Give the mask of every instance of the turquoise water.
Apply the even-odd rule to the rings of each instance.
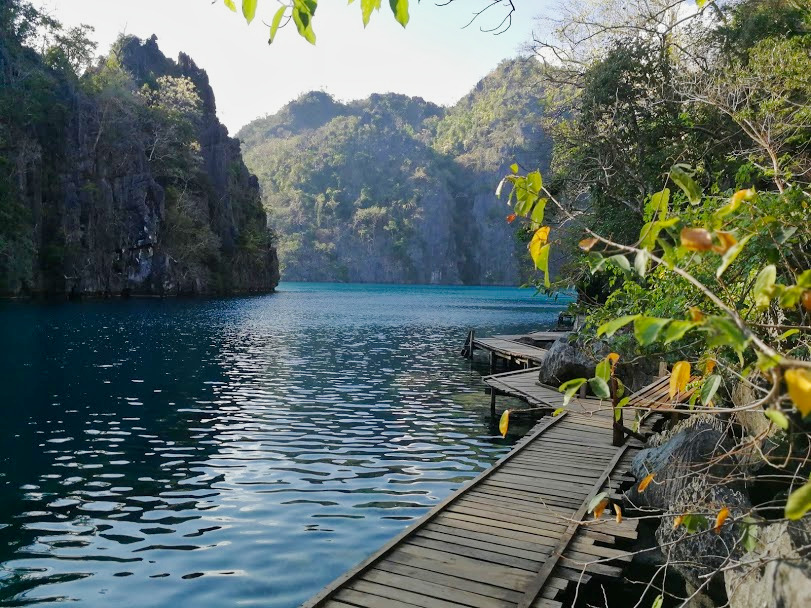
[[[563,303],[532,296],[532,290],[496,288],[282,284],[275,295],[234,299],[101,301],[70,304],[1,303],[0,328],[5,343],[0,358],[4,390],[0,439],[0,606],[20,606],[72,600],[83,606],[295,606],[369,554],[509,448],[491,425],[478,368],[458,356],[467,331],[515,332],[552,326]]]

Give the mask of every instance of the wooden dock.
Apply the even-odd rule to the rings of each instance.
[[[560,416],[547,416],[504,458],[431,510],[426,516],[303,605],[307,608],[463,608],[562,608],[573,585],[588,583],[593,577],[618,577],[630,557],[615,546],[636,538],[636,520],[616,521],[609,509],[596,521],[587,512],[590,500],[602,490],[617,497],[620,485],[631,480],[627,473],[632,459],[642,445],[633,438],[620,447],[612,446],[612,412],[596,399],[574,398]],[[538,373],[531,371],[490,377],[488,382],[502,382],[500,389],[518,390],[523,399],[555,409],[562,401],[561,394],[535,383],[534,389],[527,382]]]
[[[538,365],[543,362],[548,352],[547,347],[557,340],[568,336],[573,332],[567,331],[540,331],[517,335],[496,335],[484,338],[477,338],[472,330],[468,334],[462,351],[462,355],[473,360],[476,349],[489,352],[491,372],[495,371],[497,359],[505,360],[509,365],[525,368]]]

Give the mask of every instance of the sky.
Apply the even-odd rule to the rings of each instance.
[[[511,29],[498,36],[480,30],[497,25],[506,12],[500,5],[491,8],[469,27],[462,29],[476,11],[491,4],[491,0],[455,0],[447,6],[437,6],[442,0],[411,0],[411,21],[405,30],[395,21],[385,0],[380,12],[374,14],[368,27],[363,29],[359,1],[349,6],[345,0],[321,0],[313,23],[318,41],[314,47],[299,37],[292,24],[280,30],[272,46],[267,45],[269,24],[278,5],[275,0],[260,0],[256,19],[248,26],[240,13],[231,13],[220,0],[32,0],[38,8],[45,9],[67,26],[85,23],[93,26],[100,53],[105,53],[120,32],[147,38],[154,33],[164,54],[175,59],[181,50],[207,71],[216,97],[219,118],[233,133],[253,119],[274,112],[306,91],[324,90],[341,100],[361,99],[374,92],[393,92],[422,97],[442,105],[454,104],[503,59],[516,56],[531,37],[534,18],[550,0],[525,0],[518,2]]]

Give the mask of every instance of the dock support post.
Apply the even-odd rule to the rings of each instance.
[[[494,351],[490,351],[490,372],[491,374],[495,373],[496,369],[496,355]]]
[[[659,364],[658,373],[658,377],[662,378],[666,376],[668,372],[667,363],[664,361],[660,361]]]
[[[494,420],[496,416],[496,398],[497,392],[495,388],[491,387],[490,396],[490,406],[491,420]]]

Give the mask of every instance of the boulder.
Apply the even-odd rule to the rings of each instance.
[[[611,351],[603,341],[581,342],[571,342],[566,338],[561,338],[552,344],[539,372],[539,382],[553,386],[557,386],[566,381],[575,378],[587,378],[594,375],[596,364]]]

